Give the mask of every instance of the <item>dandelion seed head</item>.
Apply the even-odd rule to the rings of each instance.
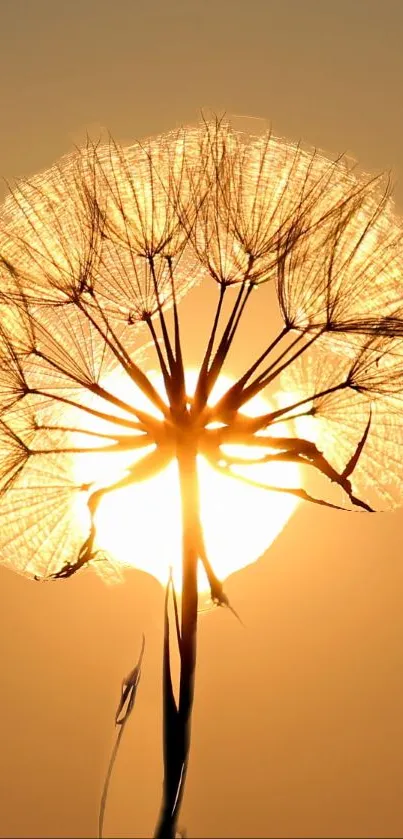
[[[402,502],[403,263],[402,226],[394,210],[388,179],[361,174],[346,158],[329,159],[324,155],[274,136],[270,131],[258,136],[235,130],[229,121],[216,119],[123,147],[113,141],[86,144],[43,173],[15,184],[0,209],[0,560],[24,574],[42,576],[74,568],[74,561],[92,562],[98,571],[108,565],[107,555],[95,551],[94,510],[102,492],[149,472],[154,474],[175,458],[175,446],[186,428],[219,470],[230,470],[223,445],[212,445],[213,432],[246,429],[245,445],[262,446],[256,435],[273,434],[279,420],[289,429],[275,456],[318,470],[356,505],[359,492],[365,503],[385,509]],[[179,317],[181,298],[200,282],[216,284],[220,300],[227,294],[236,299],[233,322],[220,332],[218,313],[194,398],[182,392]],[[258,341],[264,352],[212,410],[206,408],[209,388],[221,371],[252,288],[259,294],[266,282],[274,284],[278,312],[264,311]],[[239,412],[255,394],[274,387],[279,409],[260,419],[261,427],[240,423]],[[163,399],[146,376],[144,349],[151,337],[167,387]],[[269,324],[279,311],[285,328],[272,345]],[[113,474],[107,452],[114,448],[125,455]],[[134,383],[151,405],[146,411],[135,405]],[[96,475],[91,466],[92,451],[104,448],[97,456],[104,465]],[[116,373],[126,381],[128,391],[113,389]]]

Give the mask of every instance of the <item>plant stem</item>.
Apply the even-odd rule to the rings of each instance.
[[[198,602],[197,583],[199,509],[199,494],[195,448],[187,443],[180,443],[177,450],[182,512],[182,562],[183,576],[181,606],[181,631],[179,645],[180,663],[179,696],[178,706],[173,700],[169,659],[169,655],[164,657],[164,768],[163,797],[159,819],[154,835],[155,839],[174,839],[184,788],[189,758],[191,722],[194,694],[194,685],[196,658],[197,614]],[[167,641],[167,626],[164,640]]]

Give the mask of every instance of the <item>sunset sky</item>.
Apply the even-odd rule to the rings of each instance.
[[[191,837],[401,837],[403,830],[403,570],[402,541],[403,511],[368,516],[301,505],[263,559],[230,577],[225,588],[244,625],[222,609],[201,616],[191,763],[181,821]],[[197,120],[201,111],[236,115],[246,127],[257,117],[266,119],[275,134],[316,146],[330,155],[348,151],[368,172],[392,171],[397,209],[403,215],[403,5],[400,0],[367,0],[365,4],[324,0],[180,0],[73,0],[64,4],[49,0],[2,0],[0,7],[0,174],[9,180],[45,169],[75,145],[108,130],[123,144]],[[113,721],[122,678],[134,665],[144,631],[147,645],[137,704],[118,760],[105,821],[105,836],[147,836],[153,830],[161,794],[161,670],[163,590],[154,578],[140,572],[127,573],[124,585],[107,586],[91,572],[40,585],[0,568],[0,636],[2,671],[0,698],[0,837],[95,837],[99,797],[114,735]],[[193,316],[207,329],[210,295],[200,287],[183,302],[182,315],[190,363],[197,362],[200,336]],[[263,316],[256,308],[250,336],[266,328]],[[241,349],[231,363],[241,365]]]

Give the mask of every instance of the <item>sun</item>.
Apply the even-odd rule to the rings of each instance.
[[[177,463],[172,461],[160,474],[152,478],[108,494],[101,501],[95,517],[97,548],[107,553],[120,565],[145,571],[165,585],[171,568],[176,589],[181,590],[181,509]],[[231,477],[216,472],[203,456],[199,455],[197,460],[200,491],[200,513],[207,552],[215,573],[221,580],[258,559],[278,536],[299,503],[297,498],[244,484]],[[237,466],[237,472],[259,482],[283,487],[300,485],[299,467],[291,462],[243,467]],[[108,454],[108,483],[113,481],[137,454],[126,453]],[[259,394],[249,402],[244,412],[250,416],[269,412],[273,406]],[[212,403],[221,397],[234,382],[230,377],[222,375],[209,398]],[[149,403],[139,389],[131,387],[131,403],[151,413]],[[91,455],[93,474],[99,473],[99,480],[105,480],[105,455]],[[108,388],[128,400],[129,396],[122,380],[112,375],[108,380]],[[194,392],[198,374],[194,369],[186,372],[186,390],[190,397]],[[251,457],[254,453],[244,446],[226,446],[229,454]],[[152,372],[147,374],[160,394],[165,396],[162,375]],[[207,592],[209,588],[204,570],[200,564],[198,579],[199,593]],[[285,434],[284,428],[278,423],[275,433],[280,436]]]

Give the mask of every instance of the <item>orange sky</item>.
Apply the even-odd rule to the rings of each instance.
[[[242,628],[229,614],[219,610],[201,618],[192,757],[182,820],[191,837],[397,837],[402,835],[403,669],[403,563],[401,553],[402,511],[373,517],[302,506],[262,561],[231,578],[226,589],[246,628]],[[350,151],[370,171],[393,169],[398,206],[403,213],[403,50],[403,4],[398,0],[367,0],[366,4],[320,0],[199,0],[113,0],[72,0],[67,5],[49,0],[2,0],[0,11],[0,173],[8,178],[44,169],[84,137],[87,127],[95,136],[103,125],[122,141],[157,133],[196,118],[200,108],[269,118],[276,133],[316,145],[330,152]],[[107,587],[89,572],[66,581],[38,585],[2,570],[1,581],[0,801],[2,837],[95,837],[99,796],[113,735],[113,719],[122,676],[133,667],[143,630],[148,644],[137,706],[116,768],[105,825],[105,835],[142,837],[152,832],[159,804],[161,771],[160,714],[161,643],[163,591],[148,575],[132,572],[123,586]],[[183,303],[191,356],[197,354],[192,317],[194,302]],[[209,316],[199,288],[198,314]]]

